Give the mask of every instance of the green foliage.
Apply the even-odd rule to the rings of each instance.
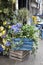
[[[30,12],[27,10],[29,9],[23,8],[17,11],[13,12],[13,21],[16,21],[16,23],[19,22],[23,22],[21,23],[25,22],[23,23],[27,22],[27,21],[30,16]]]
[[[34,30],[37,28],[35,26],[29,25],[27,25],[27,24],[23,26],[22,29],[22,36],[21,37],[25,38],[23,37],[31,39],[34,41],[33,45],[32,54],[36,52],[38,48],[38,42],[37,44],[38,38],[36,33],[38,33],[38,30]]]
[[[33,39],[35,35],[34,34],[38,31],[35,30],[35,26],[29,25],[27,25],[27,24],[22,27],[23,36],[27,37],[28,38],[32,38]]]
[[[18,11],[19,17],[23,22],[24,20],[27,21],[27,15],[29,18],[29,12],[26,8],[22,8],[24,9],[21,9]]]
[[[6,0],[1,0],[0,2],[1,2],[0,6],[0,10],[2,10],[2,11],[6,8],[11,8],[11,1],[9,0],[10,1]]]
[[[7,0],[1,0],[0,3],[1,1],[0,6],[0,20],[4,21],[5,20],[9,20],[10,19],[12,14],[11,15],[12,11],[12,4],[10,0],[9,1]]]

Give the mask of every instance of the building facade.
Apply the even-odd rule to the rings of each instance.
[[[26,8],[34,15],[38,13],[39,13],[40,5],[39,0],[16,0],[16,9],[20,9],[25,7]]]
[[[37,15],[37,13],[38,13],[40,8],[40,4],[38,0],[30,0],[30,11],[31,11],[33,15]]]
[[[38,14],[42,15],[43,11],[43,0],[41,0],[40,3],[40,13]]]
[[[35,15],[39,14],[37,13],[42,14],[43,12],[43,0],[11,0],[11,3],[12,1],[12,7],[11,5],[12,9],[13,10],[17,9],[16,10],[23,8],[27,8],[32,14],[33,15],[37,14]],[[1,4],[1,0],[0,1],[0,5]],[[10,0],[7,0],[9,1],[10,1]],[[5,0],[2,0],[3,1]]]
[[[42,1],[42,15],[43,13],[43,0]]]

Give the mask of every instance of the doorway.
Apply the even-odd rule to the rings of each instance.
[[[26,8],[26,0],[18,0],[18,7],[19,9],[24,8]]]

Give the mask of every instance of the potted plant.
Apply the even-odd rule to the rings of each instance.
[[[15,23],[19,22],[23,23],[23,25],[27,23],[28,20],[31,16],[31,14],[29,10],[25,8],[23,8],[17,11],[13,12],[13,22]]]
[[[39,38],[37,37],[36,32],[38,32],[37,30],[35,30],[35,26],[29,25],[27,23],[26,25],[23,25],[21,26],[21,24],[20,23],[17,23],[16,25],[11,26],[11,29],[8,31],[7,40],[10,41],[11,44],[11,47],[13,50],[21,50],[20,48],[24,45],[24,42],[25,44],[29,43],[30,45],[32,45],[32,48],[30,48],[32,50],[33,53],[37,49],[37,39]],[[24,50],[29,50],[29,49],[24,49]],[[20,24],[18,25],[18,24]],[[14,35],[12,36],[12,35]],[[19,27],[20,26],[20,27]],[[25,45],[26,46],[26,45]],[[27,47],[26,47],[27,48]],[[23,50],[23,49],[22,50]]]

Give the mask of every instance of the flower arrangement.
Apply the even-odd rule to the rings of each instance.
[[[7,51],[11,48],[17,48],[17,49],[21,46],[23,45],[23,39],[26,38],[24,39],[29,39],[34,41],[34,44],[36,47],[35,49],[33,45],[34,52],[37,48],[37,37],[35,34],[37,34],[35,33],[39,31],[35,30],[35,26],[29,25],[27,24],[23,25],[23,24],[19,22],[20,23],[18,23],[14,25],[15,24],[11,25],[11,26],[6,33],[4,31],[4,34],[0,37],[4,39],[3,40],[4,45],[2,46],[5,50],[5,51],[9,52]],[[1,29],[0,27],[1,30],[0,31],[3,31],[4,29],[4,27],[2,27]],[[17,40],[16,38],[18,38],[18,42]],[[15,42],[16,40],[17,42]]]
[[[0,46],[4,49],[5,52],[8,52],[10,48],[11,49],[12,48],[13,49],[13,48],[17,48],[18,51],[18,48],[23,45],[23,41],[25,37],[25,40],[29,39],[29,40],[34,41],[34,44],[36,46],[36,48],[33,47],[33,50],[35,50],[37,48],[37,36],[36,35],[37,30],[35,30],[35,26],[29,25],[28,24],[25,24],[25,22],[24,21],[27,21],[27,16],[28,16],[28,13],[27,10],[24,12],[25,9],[23,9],[23,10],[21,9],[20,11],[18,11],[18,14],[13,16],[15,20],[11,22],[7,21],[6,20],[3,22],[2,20],[0,25],[0,37],[2,42],[0,42]],[[14,16],[16,16],[16,18]],[[15,23],[15,21],[17,22]],[[21,23],[20,21],[22,21]],[[19,15],[19,14],[21,14]],[[27,13],[27,14],[26,13]],[[21,15],[22,15],[22,16]],[[19,21],[19,22],[18,22]],[[24,22],[24,23],[23,23]],[[2,44],[1,44],[2,43]]]
[[[23,25],[20,23],[15,24],[17,25],[12,25],[10,29],[8,31],[8,35],[6,37],[8,41],[11,41],[8,43],[11,43],[11,48],[18,48],[14,50],[18,50],[19,48],[19,47],[23,45],[23,39],[27,40],[25,39],[27,39],[31,41],[34,41],[33,47],[33,51],[32,49],[33,53],[37,48],[37,41],[38,37],[36,36],[36,32],[38,32],[38,30],[35,30],[35,26],[30,25],[26,24],[27,25]],[[35,47],[34,48],[34,46],[35,46]]]
[[[4,52],[8,51],[10,44],[9,46],[9,41],[6,40],[6,37],[8,29],[10,29],[11,25],[10,26],[6,20],[4,21],[0,20],[0,52],[1,52],[6,51]],[[2,51],[1,50],[2,48]],[[5,52],[5,54],[6,54],[6,53]]]

